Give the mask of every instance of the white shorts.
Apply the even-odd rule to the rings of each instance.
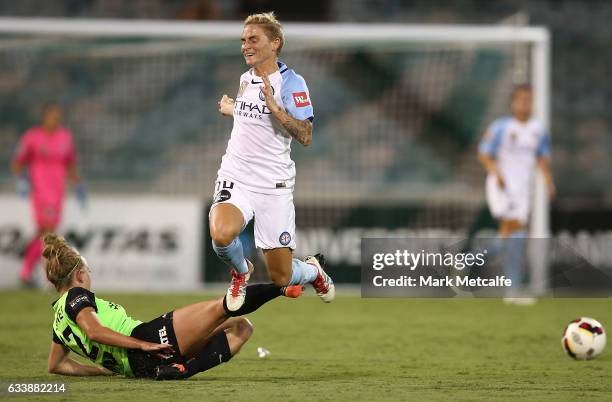
[[[496,175],[488,174],[486,181],[486,198],[488,206],[492,216],[497,219],[516,220],[524,224],[528,222],[530,206],[530,192],[528,188],[521,190],[512,190],[508,189],[508,183],[506,183],[506,189],[499,188]]]
[[[271,249],[287,247],[293,250],[296,248],[295,233],[295,210],[293,202],[293,196],[291,192],[279,194],[264,194],[251,191],[233,180],[218,177],[215,183],[213,202],[209,214],[209,218],[212,211],[219,204],[228,203],[237,207],[241,212],[244,218],[243,230],[251,219],[255,218],[254,231],[256,247],[263,249]]]

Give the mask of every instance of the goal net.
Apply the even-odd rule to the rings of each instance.
[[[374,226],[410,225],[414,228],[467,229],[475,220],[483,203],[483,172],[476,162],[477,143],[488,123],[507,112],[512,85],[528,81],[535,85],[536,115],[548,123],[548,35],[544,29],[494,26],[327,25],[285,24],[286,41],[281,59],[306,79],[315,111],[314,142],[307,149],[294,142],[292,155],[298,167],[294,202],[303,212],[298,215],[298,224],[310,226],[349,225],[380,219]],[[93,192],[188,194],[210,197],[216,173],[231,130],[231,120],[218,115],[216,103],[222,94],[236,95],[240,74],[246,70],[240,51],[241,23],[185,23],[3,19],[0,28],[0,101],[3,106],[0,164],[7,166],[20,133],[37,120],[43,104],[56,99],[66,108],[66,124],[73,130],[80,157],[80,167]],[[536,208],[536,234],[545,234],[547,225],[545,203]],[[383,218],[371,212],[380,207],[402,208]],[[11,185],[9,173],[3,169],[1,184],[8,190]],[[397,211],[410,217],[397,221]]]

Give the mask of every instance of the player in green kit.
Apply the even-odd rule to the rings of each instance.
[[[55,315],[53,324],[51,348],[48,361],[48,372],[65,375],[86,376],[120,374],[130,377],[165,379],[183,379],[216,366],[231,359],[251,336],[253,327],[247,319],[239,316],[252,312],[265,303],[281,295],[294,298],[301,294],[301,286],[280,288],[271,283],[248,286],[244,305],[236,312],[227,310],[225,298],[202,302],[183,307],[145,323],[130,317],[122,306],[95,296],[91,291],[90,269],[85,259],[61,237],[51,232],[44,236],[43,256],[46,261],[46,275],[62,296],[52,304]],[[79,363],[69,358],[70,351],[87,358],[99,366],[93,366]]]

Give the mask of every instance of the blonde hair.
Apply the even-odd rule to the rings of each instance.
[[[249,15],[244,21],[244,25],[261,25],[265,33],[269,40],[273,40],[278,38],[281,41],[277,50],[277,55],[280,55],[284,42],[284,37],[283,33],[282,26],[275,16],[274,12],[268,12],[266,13],[261,13]]]
[[[45,269],[48,280],[53,284],[58,291],[63,288],[69,286],[72,278],[72,274],[78,269],[82,268],[84,264],[82,257],[74,248],[70,246],[64,238],[54,233],[46,233],[43,239],[44,246],[42,254],[46,261]]]

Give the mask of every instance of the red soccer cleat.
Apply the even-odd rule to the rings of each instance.
[[[317,269],[317,278],[311,283],[318,296],[325,302],[328,303],[334,300],[335,296],[335,287],[331,278],[327,275],[322,266],[325,266],[325,259],[322,254],[317,254],[314,256],[307,256],[304,261]]]
[[[226,298],[226,304],[229,311],[237,311],[244,304],[246,293],[246,289],[249,278],[254,269],[253,264],[248,260],[246,260],[249,269],[247,273],[241,274],[234,269],[230,271],[232,278],[230,286],[227,291]]]

